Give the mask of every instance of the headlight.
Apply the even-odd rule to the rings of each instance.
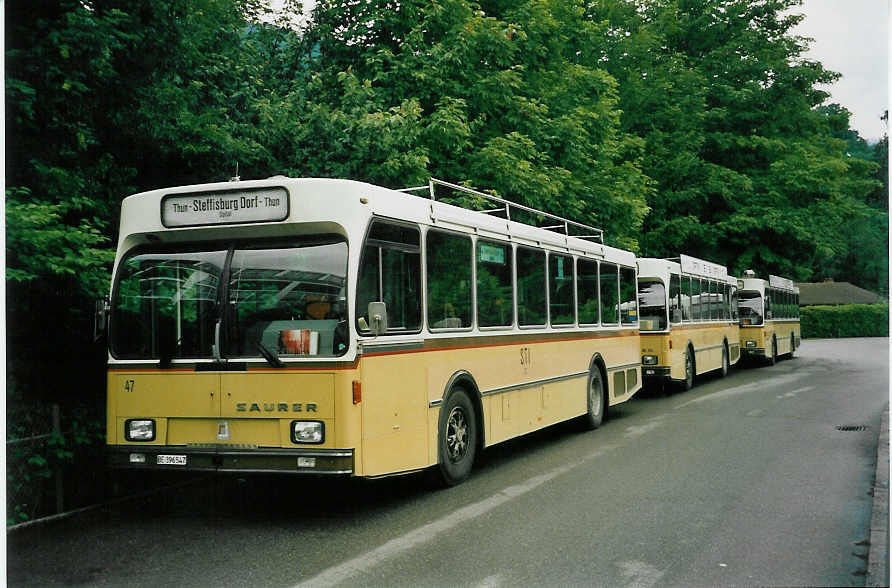
[[[755,348],[756,346],[756,342],[751,340],[747,340],[745,344],[747,348]]]
[[[654,355],[643,355],[642,358],[642,365],[656,365],[658,362],[658,356]]]
[[[155,440],[155,421],[150,419],[130,419],[125,422],[125,437],[127,441],[132,441],[147,442]]]
[[[291,434],[292,443],[316,444],[320,444],[324,442],[324,423],[320,421],[292,421]]]

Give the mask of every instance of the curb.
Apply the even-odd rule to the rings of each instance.
[[[889,483],[890,465],[889,442],[889,408],[888,403],[883,409],[878,440],[876,470],[873,491],[873,502],[870,529],[870,546],[868,558],[867,576],[865,585],[870,587],[889,586]]]

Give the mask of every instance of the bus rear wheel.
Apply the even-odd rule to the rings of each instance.
[[[444,486],[454,486],[463,482],[469,477],[476,454],[477,446],[477,433],[476,414],[466,390],[457,387],[449,396],[441,412],[438,439],[438,464],[436,468],[437,480]]]
[[[693,352],[689,346],[685,354],[685,377],[681,384],[681,389],[684,391],[688,391],[692,388],[694,383],[695,367]]]
[[[727,346],[723,345],[722,352],[722,362],[720,372],[721,377],[727,376],[730,370],[729,357]]]
[[[602,424],[605,412],[606,403],[606,398],[605,389],[600,371],[597,367],[593,367],[588,380],[587,401],[588,412],[581,418],[585,429],[590,430],[596,429]]]

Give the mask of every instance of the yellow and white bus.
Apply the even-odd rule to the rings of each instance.
[[[769,365],[773,365],[781,354],[792,358],[801,341],[799,310],[799,288],[789,279],[772,275],[767,280],[756,278],[753,270],[746,270],[743,279],[739,280],[740,298],[740,325],[744,358],[755,358],[766,361]]]
[[[428,197],[347,180],[279,178],[186,186],[135,194],[124,200],[108,318],[109,359],[107,404],[108,460],[111,467],[249,472],[282,472],[376,477],[429,469],[448,485],[467,478],[476,454],[486,447],[577,416],[589,429],[599,426],[609,406],[629,400],[641,386],[634,254],[604,245],[601,231],[435,179],[426,187]],[[476,212],[435,199],[443,190],[498,202],[496,210]],[[544,228],[510,219],[524,213],[554,224]]]
[[[671,383],[679,384],[685,391],[691,388],[697,375],[716,370],[723,376],[727,374],[731,365],[736,364],[740,357],[740,343],[737,312],[737,279],[728,275],[726,267],[685,255],[675,259],[641,258],[637,260],[642,363],[645,385],[664,390]]]

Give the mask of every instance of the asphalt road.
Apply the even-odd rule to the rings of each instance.
[[[307,585],[458,586],[594,585],[613,586],[818,585],[864,585],[872,500],[871,491],[881,413],[889,398],[889,339],[807,340],[794,358],[773,367],[735,368],[727,378],[702,378],[692,391],[664,397],[640,396],[614,410],[600,430],[585,433],[568,423],[486,450],[468,482],[454,489],[433,491],[417,476],[374,481],[327,481],[286,478],[253,479],[243,484],[232,478],[203,479],[179,489],[11,533],[8,538],[8,581],[10,586],[84,585],[271,586]]]

